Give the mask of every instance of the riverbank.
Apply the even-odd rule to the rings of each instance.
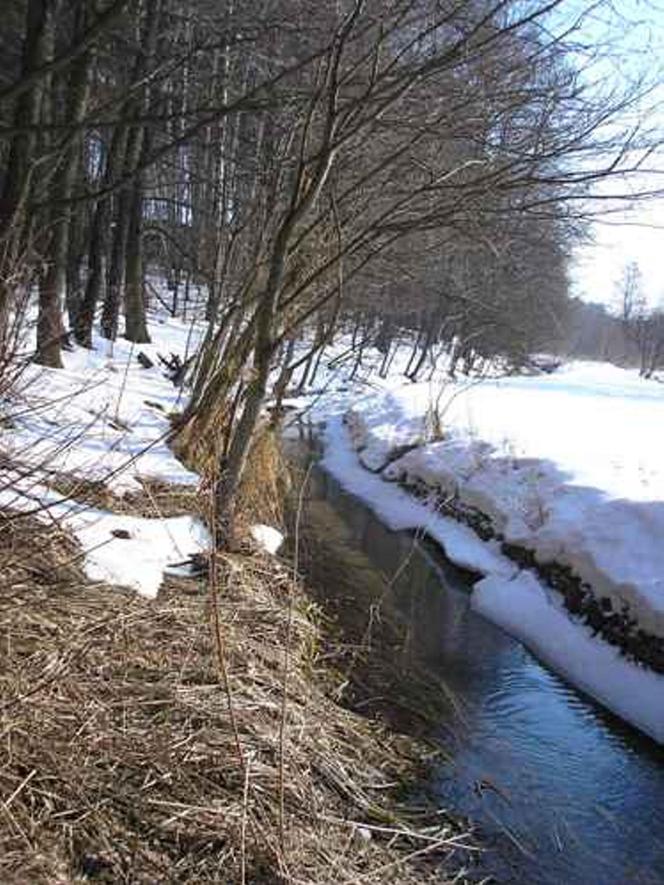
[[[664,476],[659,441],[664,433],[664,389],[661,384],[639,378],[635,372],[601,364],[564,365],[551,375],[476,379],[455,383],[436,378],[429,384],[410,385],[393,377],[390,387],[356,399],[348,416],[353,443],[364,466],[391,480],[402,481],[453,501],[457,506],[483,513],[494,536],[509,545],[530,550],[538,563],[563,565],[587,586],[597,601],[626,618],[647,635],[664,639],[664,560],[661,539],[664,529]]]
[[[421,371],[429,379],[415,383],[404,376],[409,351],[407,340],[393,345],[388,362],[375,348],[365,347],[360,366],[349,357],[348,342],[342,338],[328,347],[318,372],[316,397],[289,401],[314,423],[327,425],[325,464],[344,486],[368,503],[388,526],[430,533],[452,561],[476,574],[473,606],[531,648],[546,663],[609,709],[659,741],[664,741],[664,562],[661,538],[664,533],[664,476],[659,441],[664,433],[664,389],[659,381],[640,378],[636,371],[601,363],[568,363],[542,374],[507,375],[498,364],[466,379],[450,378],[444,354]]]
[[[437,802],[474,821],[484,850],[472,864],[477,875],[493,876],[497,882],[547,885],[586,882],[620,885],[630,881],[659,884],[664,863],[663,825],[664,779],[659,745],[620,721],[537,660],[522,644],[472,609],[472,575],[457,569],[419,532],[390,530],[353,492],[343,488],[327,470],[312,470],[304,527],[314,534],[313,563],[321,568],[315,583],[324,612],[359,631],[365,630],[366,661],[353,668],[360,678],[358,708],[390,709],[412,727],[423,729],[444,751],[444,757],[433,763],[427,787]],[[372,674],[370,665],[382,643],[371,643],[372,635],[391,631],[389,615],[394,611],[402,624],[402,636],[394,645],[386,668],[379,663]],[[424,692],[411,677],[416,661],[424,663],[429,692]],[[347,693],[355,694],[355,682]]]
[[[564,607],[605,641],[617,648],[631,660],[659,674],[664,674],[664,639],[642,629],[630,611],[629,605],[623,601],[620,607],[608,596],[598,597],[592,586],[567,565],[556,561],[538,561],[536,551],[520,544],[508,542],[496,527],[491,515],[474,506],[463,503],[463,487],[459,488],[457,484],[445,488],[444,471],[430,484],[422,480],[416,470],[411,474],[403,460],[388,467],[384,474],[389,481],[394,481],[435,511],[471,528],[481,540],[497,542],[501,553],[514,563],[518,569],[530,571],[541,584],[557,592]]]
[[[324,431],[325,447],[323,465],[343,486],[369,505],[389,529],[409,529],[426,534],[439,544],[451,561],[483,578],[475,584],[471,602],[474,608],[530,647],[543,661],[608,708],[658,741],[664,743],[664,709],[661,704],[663,677],[630,661],[615,647],[601,640],[582,621],[573,619],[560,600],[543,585],[531,571],[521,568],[501,550],[501,543],[494,538],[483,538],[473,529],[424,502],[402,487],[390,476],[389,481],[379,472],[369,470],[358,457],[357,432],[351,433],[339,417],[330,417]],[[394,470],[398,460],[389,462],[389,469]]]
[[[293,563],[264,552],[264,532],[252,540],[250,519],[241,553],[213,557],[208,548],[206,492],[198,490],[198,477],[175,459],[166,442],[179,393],[158,367],[158,351],[185,353],[191,329],[170,319],[155,327],[155,343],[144,348],[151,365],[143,368],[127,341],[67,354],[65,371],[26,369],[24,384],[4,406],[2,481],[0,488],[0,626],[6,639],[0,648],[0,682],[3,725],[0,778],[5,814],[0,825],[0,878],[6,883],[145,882],[161,881],[302,883],[462,881],[460,848],[468,844],[467,829],[433,807],[413,811],[403,799],[402,784],[417,782],[428,748],[339,702],[342,675],[329,661],[330,639],[323,640],[322,625]],[[265,499],[264,479],[257,465],[250,469],[246,501]]]
[[[0,658],[3,718],[2,786],[7,812],[0,828],[0,876],[3,882],[153,881],[250,882],[432,881],[466,839],[460,830],[434,813],[416,820],[399,801],[398,784],[417,778],[421,750],[413,743],[345,709],[331,699],[336,677],[319,661],[320,632],[302,587],[294,584],[291,569],[261,552],[218,559],[216,593],[204,578],[167,578],[154,601],[114,586],[87,580],[80,567],[79,550],[68,534],[26,518],[9,523],[4,512],[0,564],[3,582],[0,622],[5,637]],[[42,551],[28,559],[15,553],[29,545]]]

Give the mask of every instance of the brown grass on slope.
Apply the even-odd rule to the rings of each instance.
[[[93,881],[120,883],[188,882],[403,883],[445,880],[438,867],[447,869],[464,837],[436,814],[418,818],[395,812],[393,785],[412,773],[418,748],[332,702],[317,659],[318,631],[305,598],[285,566],[263,555],[225,557],[217,561],[219,588],[217,610],[233,713],[219,672],[211,597],[202,581],[170,578],[155,601],[84,579],[76,544],[57,528],[5,513],[0,524],[0,882],[37,884]],[[282,755],[280,748],[284,654],[289,621],[288,598],[293,602],[287,703]],[[279,826],[280,783],[283,787],[284,827]]]

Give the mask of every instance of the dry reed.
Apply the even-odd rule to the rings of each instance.
[[[215,558],[218,591],[214,599],[200,580],[168,578],[156,600],[145,600],[127,591],[85,580],[74,542],[56,526],[47,527],[31,518],[11,518],[0,524],[0,792],[0,881],[9,883],[132,882],[243,882],[260,883],[441,882],[466,838],[444,816],[412,816],[395,804],[395,786],[416,768],[418,746],[337,705],[330,696],[331,679],[318,658],[320,638],[311,607],[289,568],[270,557],[229,555]],[[229,693],[223,691],[214,648],[213,613],[224,636]],[[286,730],[281,702],[284,645],[290,631]],[[284,809],[283,832],[279,826],[281,797]],[[290,627],[287,598],[293,601]]]

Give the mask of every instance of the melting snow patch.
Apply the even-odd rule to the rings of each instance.
[[[201,521],[189,516],[166,518],[145,518],[107,512],[64,498],[44,485],[12,477],[11,488],[0,491],[0,505],[14,511],[31,514],[45,522],[56,521],[73,533],[81,545],[84,553],[83,568],[88,578],[131,588],[148,597],[156,596],[165,572],[172,563],[189,559],[194,554],[203,552],[210,543],[209,533]]]
[[[263,524],[256,524],[250,527],[251,535],[258,545],[268,554],[275,555],[283,544],[284,538],[283,534],[274,528]]]
[[[86,510],[66,519],[85,551],[84,571],[89,578],[132,588],[148,598],[156,596],[163,579],[164,570],[174,561],[188,559],[192,554],[203,552],[209,543],[209,535],[200,521],[188,516],[160,519],[150,519],[111,514],[95,510]]]

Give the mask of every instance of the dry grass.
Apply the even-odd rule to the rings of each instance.
[[[181,462],[201,476],[208,477],[215,476],[218,469],[219,453],[223,447],[232,406],[226,402],[215,408],[204,423],[200,416],[195,415],[186,420],[181,413],[173,412],[169,415],[172,429],[170,444],[173,451]]]
[[[438,867],[454,861],[457,846],[465,839],[443,818],[429,813],[416,816],[396,807],[396,785],[416,769],[417,746],[338,706],[329,698],[329,675],[318,666],[319,633],[306,599],[285,566],[265,557],[229,556],[217,559],[219,624],[237,735],[234,731],[217,662],[210,595],[199,581],[171,579],[155,601],[84,580],[74,543],[56,527],[46,529],[33,519],[12,519],[0,524],[0,730],[0,881],[10,883],[299,882],[306,883],[443,881]],[[287,598],[293,599],[288,698],[283,734],[284,840],[279,830],[280,733],[284,646],[288,628]]]
[[[291,492],[290,470],[279,445],[278,430],[266,423],[260,427],[249,453],[247,467],[240,485],[238,500],[238,510],[244,521],[265,522],[277,527],[283,528],[285,521],[283,504]]]
[[[283,530],[286,521],[284,503],[291,493],[290,468],[281,450],[278,432],[268,421],[264,421],[258,428],[248,454],[247,462],[238,491],[236,510],[236,522],[238,534],[246,536],[250,525],[257,522],[266,523]],[[214,520],[214,497],[211,492],[218,478],[219,468],[219,456],[213,435],[193,446],[187,435],[181,436],[179,431],[172,441],[175,450],[185,465],[202,477],[202,485],[210,491],[202,497],[202,509],[198,510],[209,525]]]
[[[66,498],[103,510],[140,517],[156,518],[195,514],[200,514],[200,499],[197,488],[191,485],[178,485],[147,477],[139,477],[142,489],[120,495],[116,494],[101,480],[91,480],[68,473],[59,471],[44,474],[44,484]]]

